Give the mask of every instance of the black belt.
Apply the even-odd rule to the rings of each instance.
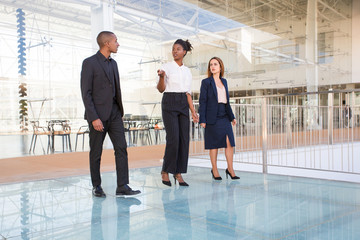
[[[187,93],[185,92],[164,92],[164,94],[171,95],[182,95]]]

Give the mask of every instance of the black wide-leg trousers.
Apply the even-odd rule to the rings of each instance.
[[[100,165],[103,148],[103,143],[107,132],[112,142],[115,154],[115,158],[117,178],[117,186],[121,186],[129,183],[128,168],[128,163],[127,146],[122,118],[118,105],[114,102],[112,109],[111,116],[107,121],[103,121],[104,131],[100,132],[95,130],[91,122],[89,124],[90,133],[89,131],[90,150],[89,157],[91,178],[93,186],[101,185]]]
[[[189,131],[190,127],[189,112],[189,107],[187,99],[186,93],[174,93],[164,92],[162,100],[162,116],[166,133],[166,143],[165,154],[164,154],[162,171],[174,174],[187,172],[188,159],[189,151]]]

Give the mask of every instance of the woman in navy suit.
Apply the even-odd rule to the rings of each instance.
[[[205,128],[205,148],[210,150],[210,156],[212,167],[211,173],[213,178],[216,180],[222,180],[217,168],[217,156],[219,148],[225,148],[225,154],[227,162],[226,177],[230,176],[233,179],[240,179],[235,174],[233,167],[233,148],[235,145],[234,137],[231,124],[236,125],[236,120],[230,105],[229,98],[228,88],[226,79],[222,78],[224,74],[224,65],[221,59],[217,57],[214,57],[210,59],[208,66],[208,78],[202,80],[200,92],[199,105],[200,123],[203,128]]]

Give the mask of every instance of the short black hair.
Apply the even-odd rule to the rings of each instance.
[[[184,56],[186,56],[187,52],[191,52],[193,48],[190,42],[188,41],[190,40],[183,41],[185,40],[179,39],[177,39],[174,43],[174,45],[177,44],[181,45],[186,52]]]
[[[103,31],[99,33],[96,40],[97,40],[97,42],[100,48],[103,46],[104,46],[105,43],[110,36],[115,35],[113,32],[109,31]]]

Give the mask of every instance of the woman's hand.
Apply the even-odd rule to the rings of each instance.
[[[196,113],[192,113],[192,116],[193,122],[198,123],[199,121],[199,117],[197,113],[195,112]]]
[[[163,93],[164,92],[166,87],[165,82],[165,71],[158,69],[157,72],[159,77],[159,81],[157,85],[157,88],[160,93]]]
[[[159,77],[164,77],[165,75],[165,71],[158,69],[157,72]]]
[[[201,127],[206,128],[206,123],[201,123],[201,125],[200,123]]]
[[[235,126],[237,122],[236,123],[236,119],[233,119],[232,121],[232,125]]]

